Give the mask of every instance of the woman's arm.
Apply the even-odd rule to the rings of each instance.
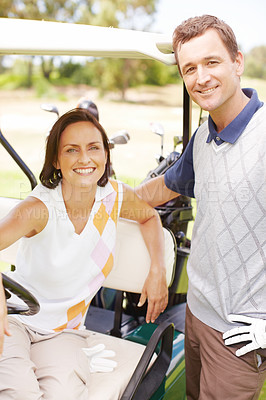
[[[6,335],[10,336],[10,333],[7,318],[7,314],[6,301],[3,287],[1,273],[0,275],[0,357],[1,357],[3,349],[4,337],[4,335]]]
[[[148,306],[146,318],[146,322],[154,322],[161,312],[163,312],[167,305],[168,299],[168,290],[166,280],[166,271],[164,259],[164,237],[160,218],[156,210],[150,206],[136,195],[133,190],[128,185],[123,185],[124,190],[123,201],[121,209],[120,217],[136,221],[140,224],[142,234],[151,258],[151,265],[149,273],[142,290],[140,300],[138,305],[142,306],[148,298]]]
[[[46,206],[38,199],[33,197],[29,197],[22,201],[7,214],[0,222],[0,251],[8,247],[19,239],[24,236],[30,237],[40,232],[45,226],[48,220],[48,211]]]
[[[29,197],[11,210],[7,216],[0,221],[0,251],[8,247],[19,239],[24,236],[32,236],[40,232],[46,225],[48,218],[48,211],[45,205],[39,200],[33,197]],[[0,276],[0,357],[3,350],[4,335],[10,335],[7,318],[6,300],[3,287],[1,273]]]

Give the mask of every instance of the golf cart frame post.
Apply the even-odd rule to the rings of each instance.
[[[114,58],[153,59],[169,65],[176,64],[172,49],[172,39],[166,35],[118,29],[63,23],[0,18],[0,26],[2,34],[0,38],[0,55],[10,54],[17,55],[55,55],[107,57]],[[161,323],[155,332],[151,344],[147,345],[145,352],[148,358],[143,359],[137,367],[133,376],[129,383],[122,399],[150,399],[153,393],[160,385],[170,367],[173,341],[173,325],[168,323]],[[190,138],[191,108],[191,101],[184,86],[183,97],[183,151]],[[23,170],[19,157],[2,135],[0,135],[0,141]],[[158,346],[161,341],[161,349],[154,365],[149,371],[149,375],[144,376],[148,366],[148,361]],[[37,183],[31,180],[31,171],[25,172],[30,180],[33,188]],[[87,38],[93,38],[92,44]],[[180,357],[184,354],[181,349]],[[178,344],[182,340],[176,340]]]

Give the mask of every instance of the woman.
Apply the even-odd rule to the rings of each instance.
[[[167,289],[164,264],[163,247],[163,235],[159,217],[154,209],[138,198],[128,186],[108,179],[110,162],[108,140],[104,130],[97,120],[86,109],[74,109],[61,116],[48,135],[44,166],[40,175],[41,184],[4,219],[0,222],[0,251],[22,237],[17,259],[16,271],[12,275],[14,279],[30,290],[39,300],[41,308],[39,313],[29,317],[21,316],[9,317],[9,325],[12,336],[5,338],[3,355],[0,364],[0,394],[5,393],[5,398],[28,399],[87,399],[86,389],[89,379],[88,362],[80,349],[87,346],[85,329],[83,324],[91,300],[112,268],[113,264],[117,219],[121,217],[137,221],[140,225],[142,233],[151,257],[151,268],[141,294],[140,306],[148,299],[147,322],[154,321],[167,305]]]
[[[3,350],[4,335],[10,335],[9,330],[7,318],[7,314],[6,301],[3,287],[2,283],[1,274],[0,275],[0,358]]]

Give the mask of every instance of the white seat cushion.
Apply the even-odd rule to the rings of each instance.
[[[145,346],[140,344],[103,334],[90,331],[90,335],[87,340],[89,348],[97,344],[103,343],[107,350],[113,350],[117,355],[111,359],[116,361],[118,365],[113,372],[103,373],[105,372],[93,373],[91,375],[91,381],[89,387],[89,399],[96,400],[119,400],[133,373],[145,349]]]
[[[136,293],[141,293],[145,280],[149,272],[151,261],[150,256],[141,232],[140,225],[134,221],[119,218],[117,226],[117,236],[115,252],[115,260],[114,265],[110,273],[102,285],[105,287]],[[174,272],[175,260],[175,240],[172,234],[167,229],[163,228],[165,246],[164,250],[165,256],[166,277],[168,286],[170,286],[172,282]]]

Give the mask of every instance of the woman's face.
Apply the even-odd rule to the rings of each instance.
[[[98,184],[97,183],[104,173],[107,157],[104,147],[101,133],[90,121],[80,121],[67,126],[61,135],[58,151],[58,159],[56,165],[56,169],[61,169],[62,177],[62,185],[67,185],[79,187],[90,187]]]

